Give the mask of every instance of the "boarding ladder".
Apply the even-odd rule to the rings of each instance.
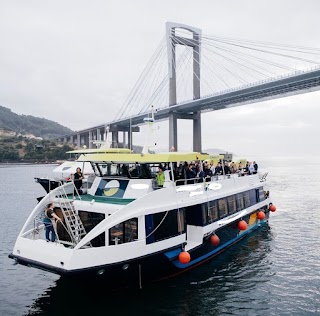
[[[81,220],[79,216],[76,212],[74,208],[73,201],[70,201],[65,190],[63,186],[60,186],[61,190],[59,190],[59,196],[58,196],[61,208],[63,209],[62,214],[63,212],[64,219],[70,236],[74,245],[78,244],[80,241],[87,233]]]

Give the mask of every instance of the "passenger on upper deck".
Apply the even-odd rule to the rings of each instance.
[[[124,164],[122,164],[121,169],[121,174],[122,176],[127,177],[129,176],[128,171],[128,165]]]
[[[237,169],[236,164],[233,162],[231,162],[230,167],[231,174],[232,174],[236,173]]]
[[[189,184],[195,183],[194,182],[194,180],[190,180],[195,178],[196,178],[196,171],[194,169],[194,165],[191,163],[188,167],[188,169],[186,171],[186,178],[189,179],[187,182]]]
[[[211,162],[210,165],[210,170],[212,171],[212,175],[216,174],[215,173],[215,166],[213,162]]]
[[[184,179],[184,172],[182,163],[180,163],[178,167],[177,165],[176,172],[176,180]]]
[[[224,164],[223,168],[224,170],[224,174],[226,175],[231,173],[230,168],[228,162],[225,161]]]
[[[258,164],[254,161],[253,160],[254,170],[253,174],[256,174],[258,171]]]
[[[245,167],[245,173],[248,174],[249,174],[249,167],[250,163],[251,162],[247,161]]]
[[[244,165],[240,162],[239,162],[236,172],[239,176],[240,176],[244,175],[243,166]]]
[[[79,166],[76,170],[76,173],[74,175],[74,184],[79,194],[81,194],[82,181],[84,178],[80,168]]]
[[[159,166],[158,171],[156,177],[158,187],[163,187],[163,185],[165,181],[165,176],[163,172],[163,168],[162,170],[161,166]]]
[[[130,178],[138,178],[139,176],[139,172],[136,165],[133,165],[133,167],[132,165],[130,169],[129,167],[128,173]]]
[[[221,175],[223,171],[222,167],[220,162],[219,161],[215,169],[215,175]]]
[[[205,180],[206,182],[210,182],[211,181],[211,177],[213,176],[212,170],[210,168],[209,164],[205,164],[204,170]]]
[[[252,161],[250,164],[249,162],[249,168],[248,166],[249,172],[249,174],[253,174],[255,170],[253,163]]]
[[[205,176],[205,174],[203,170],[202,169],[201,165],[198,165],[197,168],[196,177],[198,178],[198,182],[203,182],[203,180]]]

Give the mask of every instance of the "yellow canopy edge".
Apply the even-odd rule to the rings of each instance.
[[[209,155],[207,154],[203,154],[194,152],[190,153],[168,152],[170,153],[148,154],[122,154],[114,153],[116,154],[108,153],[84,154],[79,157],[78,161],[106,162],[119,163],[144,163],[177,162],[202,160],[208,159]]]
[[[66,153],[71,154],[86,154],[103,153],[126,153],[128,154],[132,152],[130,149],[126,148],[98,148],[94,149],[82,149],[69,151]]]

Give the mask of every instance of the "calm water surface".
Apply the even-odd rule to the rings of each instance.
[[[289,159],[271,159],[258,161],[261,168],[269,172],[268,179],[273,201],[278,210],[271,215],[269,226],[260,229],[215,259],[176,279],[150,286],[141,290],[124,291],[109,293],[103,290],[104,284],[76,284],[47,272],[14,264],[7,256],[12,250],[16,238],[28,215],[36,204],[36,197],[44,195],[44,190],[34,181],[33,177],[42,174],[50,174],[53,165],[0,165],[0,242],[0,315],[164,315],[320,315],[320,159],[311,163],[309,158],[305,160],[301,158]]]

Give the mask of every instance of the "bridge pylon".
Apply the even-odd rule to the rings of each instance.
[[[176,45],[181,45],[193,47],[193,99],[200,99],[200,40],[202,32],[201,29],[179,23],[167,22],[166,25],[166,30],[169,73],[169,106],[177,105],[176,75]],[[194,112],[189,115],[181,114],[178,112],[171,111],[169,115],[169,150],[178,150],[178,140],[177,119],[193,119],[193,150],[201,153],[201,111]],[[192,38],[186,38],[176,35],[176,29],[183,29],[192,33]]]

